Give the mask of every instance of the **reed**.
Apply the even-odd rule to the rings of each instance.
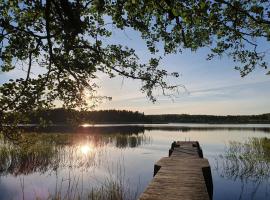
[[[55,188],[53,193],[49,193],[47,200],[83,200],[81,199],[88,200],[134,200],[138,198],[139,192],[139,187],[140,181],[136,184],[131,184],[130,180],[126,176],[125,174],[124,159],[123,159],[111,164],[107,166],[106,173],[106,177],[102,180],[97,180],[97,178],[93,177],[98,183],[93,186],[83,186],[83,174],[80,176],[73,176],[69,175],[66,179],[62,178],[59,184],[56,184]],[[36,196],[36,200],[43,199],[42,197]]]

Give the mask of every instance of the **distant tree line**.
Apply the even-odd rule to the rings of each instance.
[[[144,113],[124,110],[110,110],[88,111],[80,111],[69,109],[57,108],[59,109],[54,109],[34,111],[29,113],[27,123],[38,124],[46,123],[57,124],[78,124],[87,123],[91,124],[102,123],[199,123],[222,124],[231,123],[235,124],[240,123],[270,123],[270,113],[266,114],[256,115],[229,115],[225,116],[207,115],[199,115],[177,114],[150,115],[145,115]]]
[[[249,124],[256,123],[270,123],[270,113],[266,114],[256,115],[229,115],[225,116],[207,115],[199,115],[175,114],[155,115],[147,115],[147,118],[151,120],[152,122],[157,123],[201,123],[220,124],[224,124],[228,123],[232,124],[245,123],[251,123]]]
[[[36,111],[29,114],[29,122],[34,124],[43,123],[62,124],[69,124],[88,123],[92,124],[93,123],[137,123],[148,122],[148,118],[143,113],[124,110],[111,110],[89,111],[79,111],[70,109],[66,109],[58,108],[60,109],[55,109]]]

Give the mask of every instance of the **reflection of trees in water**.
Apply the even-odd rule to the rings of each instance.
[[[166,124],[122,124],[118,125],[108,124],[91,125],[87,124],[79,127],[75,127],[64,125],[48,126],[44,127],[28,126],[23,126],[21,127],[24,131],[29,132],[37,131],[51,133],[59,132],[70,133],[76,133],[99,134],[130,134],[128,135],[135,134],[140,134],[146,131],[158,130],[171,131],[191,132],[192,131],[216,131],[220,130],[233,131],[258,131],[268,133],[270,133],[270,127],[253,127],[243,126],[235,124],[234,126],[227,125],[225,124],[221,126],[219,125],[215,126],[213,123],[213,125],[197,124],[196,126],[181,124],[172,125]]]
[[[218,156],[216,164],[216,169],[219,175],[222,177],[236,181],[236,180],[240,180],[241,184],[241,190],[239,199],[242,199],[243,192],[248,183],[252,183],[253,187],[251,193],[251,199],[253,199],[260,185],[264,182],[268,182],[270,175],[270,139],[266,138],[252,138],[245,142],[242,143],[238,142],[230,142],[226,149],[224,154]]]
[[[15,145],[1,138],[0,139],[0,175],[12,174],[14,175],[27,174],[37,172],[45,173],[47,171],[65,167],[74,168],[81,168],[86,169],[92,166],[100,165],[102,161],[102,157],[107,151],[106,145],[111,144],[114,146],[123,148],[128,147],[135,147],[150,142],[150,139],[144,135],[135,135],[107,134],[103,135],[99,134],[98,135],[78,134],[23,134],[24,141],[17,145]]]
[[[147,143],[150,143],[150,138],[145,136],[146,135],[132,135],[128,136],[124,135],[117,135],[115,139],[115,146],[119,148],[124,148],[129,147],[133,148]]]
[[[258,131],[268,133],[270,133],[270,128],[264,127],[241,127],[241,125],[238,126],[240,127],[233,127],[229,125],[224,125],[224,127],[220,126],[216,126],[213,124],[212,126],[201,124],[201,127],[198,123],[197,127],[195,126],[192,127],[192,126],[177,124],[179,125],[170,125],[164,124],[166,125],[156,125],[152,126],[150,125],[146,125],[144,128],[144,130],[156,130],[175,131],[185,132],[198,131],[204,131],[202,132],[209,131],[218,131],[222,130],[229,131]]]

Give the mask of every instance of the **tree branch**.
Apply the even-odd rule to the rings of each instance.
[[[247,10],[242,9],[239,7],[237,7],[226,1],[222,0],[215,0],[216,2],[225,4],[226,5],[236,10],[237,10],[248,17],[252,20],[256,22],[257,23],[261,24],[265,24],[270,25],[270,21],[265,20],[261,18],[257,19],[259,18],[256,18],[250,14]]]

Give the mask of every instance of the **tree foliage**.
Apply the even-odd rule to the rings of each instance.
[[[60,108],[56,109],[52,109],[40,110],[32,112],[28,114],[31,124],[39,124],[41,119],[51,124],[75,125],[87,123],[88,124],[113,123],[117,124],[118,123],[146,123],[151,121],[143,114],[137,111],[136,112],[125,110],[110,110],[88,111],[78,111],[71,109],[67,109]]]
[[[165,94],[165,89],[175,89],[176,85],[167,85],[166,76],[178,77],[177,73],[170,73],[159,67],[160,58],[155,55],[160,50],[157,46],[163,45],[164,54],[168,54],[180,52],[184,49],[190,49],[194,51],[202,47],[208,47],[212,50],[207,58],[211,59],[216,56],[229,55],[237,64],[236,69],[240,70],[241,76],[245,76],[257,66],[267,68],[267,63],[265,59],[267,52],[258,46],[258,41],[268,41],[270,37],[270,20],[269,1],[263,0],[211,0],[158,0],[78,0],[74,1],[62,0],[30,1],[0,0],[0,57],[1,71],[6,72],[11,71],[21,65],[26,72],[26,76],[2,84],[0,88],[0,96],[1,112],[11,111],[24,112],[42,107],[50,107],[56,101],[62,102],[64,106],[72,108],[85,106],[87,97],[94,98],[98,87],[94,81],[98,73],[104,73],[112,77],[118,75],[143,81],[141,89],[154,102],[153,90],[158,87],[162,88]],[[153,57],[146,63],[142,63],[134,50],[129,47],[103,42],[111,38],[112,33],[108,26],[112,25],[119,29],[132,28],[140,33]],[[43,73],[32,75],[34,68],[42,69]]]
[[[1,27],[1,68],[3,72],[11,71],[17,67],[20,63],[27,63],[26,70],[26,77],[10,81],[2,85],[1,89],[1,104],[2,110],[19,111],[27,108],[31,109],[39,107],[48,106],[56,100],[62,101],[65,107],[80,107],[84,106],[87,95],[92,98],[97,86],[92,80],[96,78],[99,71],[107,74],[111,77],[118,75],[130,78],[141,80],[143,84],[141,90],[146,93],[151,100],[155,101],[152,91],[155,87],[160,87],[164,89],[171,89],[176,86],[168,86],[164,79],[168,75],[167,71],[158,69],[159,59],[155,58],[150,59],[148,64],[141,64],[133,49],[116,44],[107,44],[103,43],[104,38],[110,37],[111,33],[107,28],[105,18],[114,8],[112,2],[107,2],[101,5],[102,1],[80,1],[70,2],[65,0],[59,1],[50,0],[46,1],[2,1],[0,5],[1,11],[0,19]],[[45,73],[35,76],[31,76],[32,67],[38,67],[44,68]],[[178,76],[175,72],[172,76]]]

